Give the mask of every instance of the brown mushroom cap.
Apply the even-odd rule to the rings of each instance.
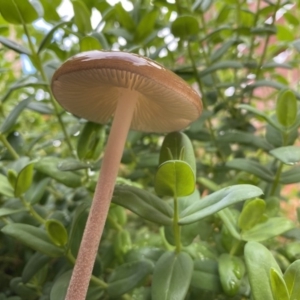
[[[52,81],[52,91],[58,102],[67,110],[78,116],[97,123],[107,123],[114,114],[117,104],[121,88],[131,89],[139,93],[131,125],[132,129],[148,132],[169,132],[182,129],[198,118],[202,111],[202,104],[199,95],[182,79],[159,64],[147,58],[134,54],[123,52],[90,51],[81,53],[69,59],[54,73]]]

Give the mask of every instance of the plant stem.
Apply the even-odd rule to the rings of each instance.
[[[26,201],[23,196],[21,196],[19,197],[21,201],[25,208],[26,207],[30,213],[39,223],[44,224],[45,224],[45,220],[36,212],[30,203],[26,202]]]
[[[181,239],[180,241],[181,233],[181,229],[179,223],[178,225],[179,217],[178,205],[178,201],[177,197],[174,197],[174,209],[173,226],[174,237],[175,241],[176,249],[175,248],[176,253],[179,253],[181,250]]]
[[[270,196],[273,196],[275,194],[277,187],[279,183],[280,178],[283,167],[283,163],[281,161],[280,163],[275,176],[275,180],[274,181],[271,189]]]
[[[9,152],[13,157],[15,159],[19,159],[19,155],[17,153],[7,140],[5,136],[2,134],[0,134],[0,138],[1,142],[2,142]]]

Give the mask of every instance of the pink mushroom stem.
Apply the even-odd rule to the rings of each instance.
[[[102,163],[101,169],[88,219],[86,225],[78,254],[65,300],[84,300],[86,296],[90,280],[100,241],[103,231],[108,213],[121,158],[128,133],[131,124],[136,102],[138,97],[138,93],[132,90],[120,88],[120,94],[110,133]]]

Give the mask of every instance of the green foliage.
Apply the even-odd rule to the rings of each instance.
[[[58,12],[63,0],[0,0],[0,300],[55,300],[64,299],[78,251],[101,164],[110,124],[96,124],[67,113],[57,104],[51,92],[50,82],[54,71],[61,63],[73,55],[82,51],[116,49],[146,56],[157,61],[184,79],[202,95],[203,111],[201,117],[183,132],[174,132],[167,135],[138,132],[129,133],[105,228],[87,295],[87,300],[110,299],[175,299],[180,300],[247,299],[252,300],[300,299],[300,234],[294,209],[287,214],[281,207],[289,204],[290,198],[299,199],[300,165],[299,128],[300,124],[298,67],[300,55],[300,41],[297,35],[300,29],[299,14],[300,4],[295,2],[292,7],[283,1],[253,1],[229,0],[225,1],[199,0],[195,1],[133,0],[113,5],[104,0],[70,0],[74,15]],[[295,184],[292,194],[285,185]]]

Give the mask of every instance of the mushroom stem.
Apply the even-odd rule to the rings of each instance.
[[[110,133],[102,163],[101,169],[88,219],[86,225],[78,254],[65,300],[84,300],[86,296],[98,248],[107,216],[121,159],[124,147],[132,119],[136,103],[138,96],[137,92],[127,89],[120,89],[120,94]]]

